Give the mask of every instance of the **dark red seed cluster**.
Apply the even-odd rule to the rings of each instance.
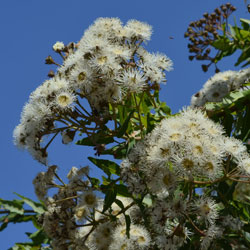
[[[213,42],[219,38],[219,33],[222,29],[222,25],[225,24],[228,18],[236,9],[234,6],[229,3],[222,5],[218,8],[215,9],[213,13],[209,14],[210,13],[204,13],[202,18],[200,20],[196,21],[190,23],[188,28],[183,37],[189,38],[189,45],[188,43],[189,52],[194,54],[188,57],[191,60],[195,59],[198,60],[208,60],[212,62],[208,65],[202,65],[203,72],[206,72],[208,68],[213,62],[214,58],[210,56],[211,49],[210,46]]]

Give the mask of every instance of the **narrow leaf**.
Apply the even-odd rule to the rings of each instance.
[[[124,214],[125,218],[126,226],[126,234],[129,239],[130,237],[130,233],[129,235],[130,230],[131,220],[129,215]]]
[[[18,200],[14,200],[10,201],[11,200],[6,200],[0,199],[0,206],[1,206],[5,209],[11,212],[15,213],[20,214],[22,215],[24,212],[23,205],[23,201]]]
[[[37,202],[35,202],[30,199],[19,194],[14,192],[18,197],[22,198],[23,201],[28,205],[36,212],[39,214],[43,214],[45,211],[42,204]]]
[[[134,112],[134,111],[135,110],[131,111],[125,121],[119,129],[118,132],[116,136],[119,138],[121,138],[125,133],[128,127],[130,120],[130,119]]]
[[[111,174],[120,175],[120,166],[118,165],[114,162],[108,160],[98,159],[92,157],[88,157],[89,160],[93,163],[99,168],[103,170],[109,177]]]
[[[103,212],[105,212],[112,204],[115,200],[116,198],[116,190],[112,188],[113,189],[109,189],[106,193],[105,197],[104,202]]]

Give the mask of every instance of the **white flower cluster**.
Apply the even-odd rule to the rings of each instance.
[[[245,146],[238,139],[226,137],[222,127],[209,119],[198,109],[187,108],[178,115],[165,119],[149,134],[132,149],[127,158],[121,163],[121,176],[124,182],[128,185],[129,191],[136,195],[150,194],[155,198],[148,214],[149,219],[157,237],[156,241],[160,248],[166,244],[172,246],[168,249],[176,249],[172,245],[178,246],[183,244],[188,237],[188,230],[184,227],[180,229],[184,236],[179,237],[175,236],[175,243],[166,240],[172,235],[166,231],[166,225],[173,223],[177,226],[179,221],[183,221],[184,214],[195,214],[197,217],[197,224],[203,222],[207,228],[203,244],[203,249],[207,249],[210,243],[215,236],[218,229],[215,225],[215,221],[218,216],[216,203],[210,198],[202,196],[199,200],[192,200],[188,202],[180,196],[176,196],[176,192],[178,185],[183,180],[190,181],[197,180],[215,181],[223,176],[227,164],[238,165],[237,171],[250,175],[249,166],[250,157]]]
[[[202,106],[207,102],[220,102],[229,92],[242,88],[243,84],[248,81],[250,80],[250,68],[249,68],[239,71],[228,71],[217,73],[206,82],[201,90],[192,96],[191,101],[191,106],[194,107],[198,107]]]
[[[77,109],[79,102],[79,98],[86,98],[90,105],[94,114],[99,115],[107,109],[109,103],[119,102],[131,94],[141,92],[148,89],[154,84],[158,84],[165,81],[165,71],[172,70],[172,62],[168,57],[163,54],[157,53],[150,53],[143,48],[142,43],[150,39],[152,31],[152,27],[147,24],[136,20],[130,20],[124,27],[118,18],[99,18],[85,31],[84,35],[77,45],[69,48],[64,46],[63,42],[57,42],[52,48],[57,52],[66,51],[63,64],[58,70],[57,74],[51,79],[47,80],[32,93],[28,102],[23,109],[21,117],[21,121],[14,131],[14,140],[16,145],[29,151],[34,158],[45,164],[47,163],[47,151],[40,146],[43,135],[50,134],[60,121],[69,128],[74,129],[72,121],[83,114]],[[67,143],[73,139],[66,136],[63,141]],[[53,64],[53,58],[48,59]],[[74,122],[79,125],[77,121]]]
[[[149,249],[151,242],[151,237],[149,232],[141,223],[141,218],[139,208],[131,198],[117,197],[118,203],[113,203],[107,211],[103,212],[104,200],[98,196],[88,180],[84,180],[88,175],[89,167],[80,168],[72,167],[68,175],[68,183],[60,187],[58,192],[52,197],[47,196],[48,189],[59,186],[55,184],[54,179],[56,170],[55,166],[51,166],[47,172],[39,173],[33,182],[39,198],[44,201],[46,207],[46,211],[39,220],[45,232],[52,240],[51,244],[54,250],[71,249],[91,249],[95,250],[108,249],[112,250],[125,249],[136,250]],[[125,215],[131,217],[131,222],[129,231],[127,229]],[[41,182],[41,175],[43,180]],[[43,188],[45,191],[41,191]],[[129,232],[128,238],[127,232]]]
[[[66,59],[63,66],[59,70],[60,73],[65,75],[70,84],[79,89],[84,96],[86,96],[92,107],[99,111],[107,102],[115,102],[120,101],[123,97],[132,92],[141,92],[151,84],[156,83],[160,83],[165,81],[165,71],[172,70],[172,61],[166,56],[160,53],[154,54],[150,53],[143,48],[142,43],[150,39],[152,31],[152,27],[145,23],[130,19],[124,27],[118,18],[98,18],[90,28],[85,31],[84,35],[77,45],[77,50]]]

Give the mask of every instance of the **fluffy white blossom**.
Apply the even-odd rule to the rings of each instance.
[[[63,42],[56,42],[53,46],[53,50],[56,51],[62,51],[63,50],[65,46]]]
[[[245,82],[249,80],[250,76],[250,68],[239,71],[230,71],[232,70],[217,73],[206,82],[201,90],[192,96],[191,101],[191,106],[194,107],[198,107],[202,106],[207,102],[219,102],[231,91],[233,91],[241,88]]]

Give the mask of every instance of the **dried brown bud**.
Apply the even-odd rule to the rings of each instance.
[[[89,60],[91,59],[92,55],[92,54],[88,52],[84,54],[84,59]]]
[[[52,57],[50,56],[48,56],[45,60],[45,64],[54,64],[55,63]]]
[[[194,56],[189,56],[189,60],[192,61],[194,58]]]
[[[236,7],[232,6],[231,6],[230,10],[233,12],[234,11],[236,11]]]
[[[208,18],[209,14],[207,12],[202,15],[206,18]]]
[[[217,8],[214,10],[217,15],[221,15],[221,10],[220,12],[219,8]]]
[[[204,65],[204,64],[201,66],[203,71],[206,72],[207,72],[208,69],[208,65]]]
[[[52,70],[51,69],[48,73],[48,77],[53,78],[55,75],[54,71]]]
[[[219,73],[220,71],[217,67],[215,70],[215,73]]]
[[[216,19],[216,15],[217,17],[216,13],[212,12],[214,13],[211,13],[211,15],[212,19]]]
[[[206,19],[205,18],[201,18],[200,21],[202,24],[205,23],[206,23]]]
[[[197,27],[201,27],[202,25],[203,24],[199,21],[196,22]]]
[[[75,43],[74,42],[70,42],[67,46],[67,48],[73,50],[75,47]]]
[[[195,27],[195,22],[192,22],[188,25],[191,27]]]
[[[198,92],[193,96],[198,97],[200,96],[200,92]]]
[[[226,12],[227,11],[227,7],[224,5],[223,5],[220,7],[223,12]]]
[[[196,60],[203,60],[205,58],[201,55],[197,55],[196,58]]]
[[[205,53],[208,54],[212,51],[211,50],[210,48],[207,48]]]

